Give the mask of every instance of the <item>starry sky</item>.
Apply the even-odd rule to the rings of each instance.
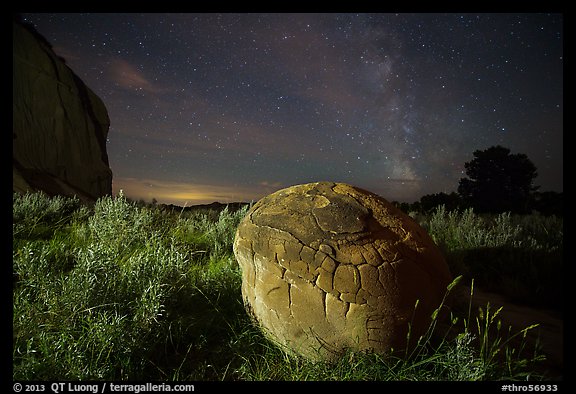
[[[337,13],[111,14],[23,14],[24,20],[33,24],[84,82],[105,102],[111,122],[107,146],[115,193],[122,189],[127,197],[183,206],[215,202],[255,201],[269,193],[291,185],[317,181],[339,181],[367,189],[391,201],[412,202],[427,194],[457,191],[459,178],[465,177],[464,163],[473,159],[473,152],[499,144],[527,157],[537,166],[540,191],[563,191],[563,14],[524,13],[458,14],[454,13],[370,14]]]

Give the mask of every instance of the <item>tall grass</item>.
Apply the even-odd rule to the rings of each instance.
[[[472,209],[447,211],[444,206],[440,206],[429,215],[411,214],[427,230],[435,242],[442,250],[453,273],[465,275],[468,279],[474,278],[484,289],[504,294],[514,301],[562,311],[563,307],[562,281],[563,263],[563,219],[554,216],[546,217],[535,214],[531,215],[513,215],[506,213],[495,215],[477,215]]]
[[[61,198],[55,201],[36,195],[26,195],[20,199],[15,198],[13,220],[15,245],[13,259],[15,283],[14,300],[14,376],[29,379],[104,379],[143,378],[145,371],[155,370],[158,347],[165,347],[165,353],[175,352],[163,362],[182,362],[181,347],[194,348],[194,341],[215,332],[208,322],[217,323],[234,304],[219,306],[219,297],[233,298],[238,304],[240,275],[231,255],[231,240],[218,232],[225,226],[235,227],[244,212],[233,214],[223,212],[215,223],[199,220],[192,229],[189,222],[166,218],[160,227],[157,212],[137,207],[122,196],[99,199],[91,213],[65,227],[59,225],[71,214],[67,210],[45,213],[47,208],[61,203]],[[175,241],[178,233],[201,232],[208,235],[210,241],[197,250],[194,244],[181,249]],[[50,237],[37,238],[37,230],[25,231],[26,225],[49,225],[59,224]],[[191,334],[203,326],[207,333]],[[37,207],[37,219],[28,207]],[[236,316],[242,308],[237,305]]]
[[[20,380],[337,380],[461,380],[520,379],[529,374],[539,357],[505,341],[515,333],[490,331],[496,323],[494,314],[451,316],[448,329],[443,329],[437,313],[427,334],[420,339],[416,351],[404,356],[350,353],[334,364],[308,361],[289,355],[267,340],[244,311],[240,290],[241,275],[232,251],[233,233],[246,211],[162,211],[158,206],[139,206],[121,195],[102,198],[90,209],[75,199],[49,198],[37,193],[13,197],[13,379]],[[498,354],[515,355],[507,358],[494,357]]]

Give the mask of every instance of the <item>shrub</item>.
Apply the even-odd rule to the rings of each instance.
[[[13,193],[13,229],[14,237],[22,237],[45,238],[49,237],[55,229],[60,228],[75,218],[81,218],[87,216],[88,210],[77,197],[68,197],[56,196],[51,198],[41,192],[28,193],[21,195],[17,193]]]
[[[462,274],[470,279],[475,278],[478,284],[486,290],[498,292],[509,297],[514,301],[561,310],[563,298],[561,284],[563,257],[563,222],[561,218],[536,215],[512,215],[507,212],[497,215],[475,214],[472,209],[447,211],[444,206],[440,206],[428,216],[413,215],[428,232],[443,252],[453,274]]]
[[[457,210],[447,212],[443,204],[433,212],[425,226],[436,243],[449,250],[484,248],[493,248],[509,246],[515,246],[519,239],[521,228],[517,225],[513,225],[509,212],[502,213],[491,219],[487,217],[482,217],[474,213],[472,208],[468,208],[461,212]]]

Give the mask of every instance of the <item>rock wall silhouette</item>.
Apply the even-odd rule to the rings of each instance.
[[[106,140],[110,123],[107,111],[101,99],[86,86],[83,82],[52,49],[48,41],[32,28],[14,20],[13,25],[13,191],[21,192],[41,190],[50,195],[75,195],[84,200],[93,201],[112,192],[112,172],[109,166],[106,148]]]

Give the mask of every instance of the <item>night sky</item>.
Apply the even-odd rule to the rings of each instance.
[[[295,184],[319,181],[345,182],[374,192],[391,201],[414,202],[426,194],[457,191],[459,178],[465,177],[464,163],[473,159],[473,152],[498,144],[525,155],[537,166],[540,191],[563,191],[563,17],[559,14],[314,14],[23,14],[106,105],[111,121],[107,147],[115,194],[121,189],[127,197],[183,206],[213,202],[254,201],[275,190]]]

